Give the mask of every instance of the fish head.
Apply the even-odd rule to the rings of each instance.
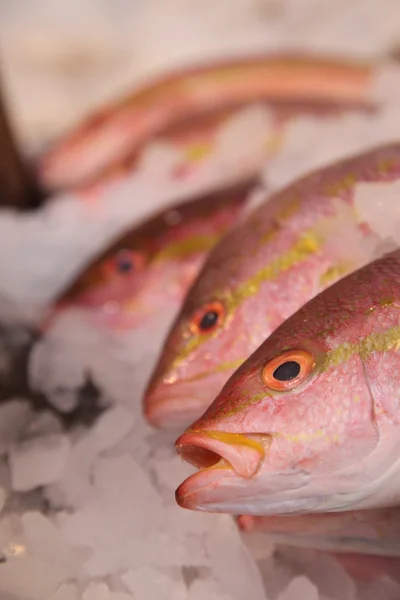
[[[144,398],[144,410],[147,420],[155,427],[168,427],[182,424],[186,426],[204,411],[229,377],[251,352],[264,338],[265,329],[270,327],[265,318],[265,309],[260,305],[256,294],[240,299],[233,292],[243,279],[247,279],[246,265],[233,249],[240,243],[246,248],[248,235],[241,224],[224,236],[223,240],[211,252],[188,294],[180,312],[172,325],[157,365],[153,373]],[[264,325],[259,328],[254,324],[261,321]]]
[[[370,223],[366,224],[354,206],[354,191],[359,181],[370,182],[399,178],[399,147],[389,147],[347,160],[307,175],[276,194],[271,195],[254,211],[247,214],[240,224],[226,234],[212,250],[185,299],[181,310],[169,332],[144,398],[144,412],[152,426],[188,425],[204,412],[232,374],[281,323],[321,290],[371,260],[380,240]],[[316,348],[318,356],[325,348]]]
[[[140,327],[162,314],[168,314],[172,320],[182,298],[200,269],[205,257],[224,232],[236,222],[256,181],[251,180],[223,189],[168,208],[133,229],[118,239],[79,274],[75,282],[61,295],[50,318],[62,311],[73,309],[83,311],[98,324],[109,329],[130,330]]]
[[[231,377],[207,411],[176,442],[181,457],[201,469],[177,489],[177,500],[180,505],[190,509],[241,514],[267,515],[348,510],[397,503],[400,497],[398,453],[399,409],[394,393],[398,385],[400,334],[400,284],[396,273],[400,265],[400,252],[396,251],[352,273],[318,295],[283,323],[249,358]]]

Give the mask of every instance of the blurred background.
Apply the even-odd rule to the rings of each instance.
[[[18,136],[28,152],[36,152],[78,122],[90,111],[119,96],[141,82],[177,65],[196,63],[200,59],[239,55],[258,50],[280,50],[315,51],[362,58],[375,57],[394,51],[400,43],[400,2],[396,0],[200,0],[0,0],[0,53],[3,76],[12,106],[12,115]]]

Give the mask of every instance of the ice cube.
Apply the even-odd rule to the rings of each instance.
[[[71,583],[67,583],[61,585],[54,594],[49,600],[80,600],[78,590],[75,584]]]
[[[130,569],[134,567],[151,565],[156,568],[171,568],[185,566],[208,566],[209,562],[206,556],[202,539],[196,536],[175,536],[172,532],[161,532],[155,533],[142,533],[137,536],[133,534],[117,542],[113,542],[107,545],[102,542],[94,545],[94,553],[85,566],[85,570],[91,577],[102,577],[110,574],[120,569]],[[86,525],[82,522],[82,528]],[[133,520],[136,515],[132,515]]]
[[[222,590],[234,598],[240,600],[247,595],[254,600],[266,600],[265,591],[260,572],[254,560],[242,539],[235,523],[232,518],[226,515],[221,515],[218,521],[207,535],[207,551],[214,576],[219,583]]]
[[[284,562],[277,552],[269,558],[259,562],[259,566],[263,579],[268,599],[269,598],[275,600],[281,592],[285,589],[296,574],[296,571]]]
[[[107,585],[103,583],[98,584],[93,582],[88,586],[83,595],[83,600],[108,600],[110,591]]]
[[[177,581],[163,573],[151,567],[143,566],[131,570],[121,575],[121,579],[128,589],[135,597],[142,598],[147,598],[157,600],[186,600],[186,587],[182,581]]]
[[[8,456],[11,475],[11,486],[14,491],[28,491],[40,486],[52,484],[61,478],[67,461],[70,448],[70,444],[67,436],[60,434],[53,434],[27,440],[17,446],[12,447],[9,451]]]
[[[306,577],[302,576],[298,576],[293,579],[282,593],[279,595],[278,600],[319,600],[319,595],[317,587]],[[338,600],[342,597],[338,596]]]
[[[0,564],[0,592],[12,594],[22,600],[41,600],[53,596],[58,587],[64,580],[66,576],[65,572],[61,567],[54,565],[50,568],[47,562],[39,558],[32,556],[27,556],[17,560],[11,560],[4,563]]]
[[[93,582],[88,586],[83,595],[82,600],[133,600],[133,597],[129,594],[122,592],[117,592],[111,591],[107,585],[103,583],[98,584]]]
[[[151,461],[156,475],[159,486],[165,487],[167,493],[167,497],[174,499],[174,491],[182,481],[194,473],[194,467],[183,461],[178,456],[174,456],[165,460],[156,458],[157,459]]]
[[[365,140],[366,132],[374,125],[374,120],[368,115],[355,113],[339,116],[335,115],[321,119],[311,115],[300,115],[288,122],[284,128],[284,140],[283,145],[279,152],[273,155],[266,166],[263,178],[269,185],[271,189],[276,189],[288,184],[305,173],[325,166],[352,154],[365,149]],[[321,145],[320,139],[324,140]]]
[[[178,307],[169,310],[167,306],[162,315],[151,320],[148,327],[114,331],[92,320],[90,313],[71,308],[61,313],[54,321],[51,328],[43,339],[35,345],[31,353],[29,363],[29,380],[32,387],[45,394],[53,405],[62,412],[68,412],[76,408],[78,401],[78,391],[84,385],[88,375],[105,396],[109,397],[114,404],[123,404],[132,408],[132,396],[139,398],[146,384],[157,355],[162,338],[170,324]]]
[[[92,485],[90,478],[92,465],[98,455],[113,446],[120,440],[126,436],[131,429],[134,421],[132,412],[123,407],[112,407],[102,414],[90,430],[83,430],[73,445],[68,457],[68,461],[63,473],[61,481],[46,490],[46,497],[62,508],[68,506],[81,507],[90,496]]]
[[[194,535],[199,536],[206,533],[210,527],[210,519],[212,519],[212,515],[198,512],[183,510],[175,503],[171,501],[171,505],[165,508],[165,522],[168,523],[169,529],[178,535],[185,535],[183,536]]]
[[[93,427],[87,432],[85,436],[76,446],[74,450],[82,456],[86,454],[86,460],[92,460],[102,452],[112,447],[119,441],[128,434],[134,424],[133,412],[125,408],[117,406],[110,408],[100,416]]]
[[[354,201],[355,206],[362,219],[379,235],[383,238],[391,238],[399,244],[400,238],[400,209],[397,202],[400,192],[400,181],[388,181],[379,183],[370,182],[357,184],[355,188]]]
[[[63,432],[63,426],[59,417],[49,411],[41,411],[32,415],[32,416],[24,432],[24,437],[37,437],[49,434],[58,434]]]
[[[68,339],[68,334],[72,328],[68,314],[62,314],[60,319],[56,320],[55,324],[45,337],[35,344],[30,354],[28,367],[30,384],[32,388],[45,394],[51,404],[61,412],[70,412],[78,406],[78,396],[77,391],[85,382],[85,370],[86,362],[82,359],[82,354],[89,344],[89,340],[83,340],[83,350],[79,346],[79,337],[74,347],[75,353],[65,343]],[[72,329],[79,333],[79,329]]]
[[[7,515],[3,515],[0,521],[0,557],[4,558],[7,560],[27,555],[27,544],[21,521],[18,516],[9,514]]]
[[[86,569],[92,574],[98,575],[111,573],[121,564],[121,568],[128,569],[136,564],[147,564],[151,564],[161,552],[161,559],[172,561],[174,557],[174,548],[169,546],[169,538],[164,543],[162,533],[164,518],[162,502],[157,492],[143,468],[139,466],[130,455],[98,458],[93,465],[91,494],[81,509],[75,513],[61,515],[58,521],[68,541],[77,545],[89,545],[94,551],[93,555],[86,565]],[[180,550],[180,560],[185,551]]]
[[[0,486],[0,512],[3,510],[7,496],[7,493],[4,487]]]
[[[61,531],[48,519],[38,512],[26,512],[21,519],[30,553],[35,556],[46,561],[49,565],[49,569],[52,569],[54,565],[65,571],[65,577],[71,578],[76,575],[83,564],[90,554],[89,550],[81,547],[71,546],[63,539]]]
[[[152,529],[156,530],[162,522],[163,509],[161,500],[147,473],[131,456],[125,455],[118,457],[102,458],[97,460],[93,473],[93,479],[97,495],[110,505],[121,509],[121,516],[125,513],[127,517],[134,511],[138,527],[140,520],[150,524]]]
[[[186,600],[235,600],[236,596],[233,596],[222,592],[218,585],[213,581],[205,579],[196,579],[191,586]],[[252,596],[248,594],[247,598],[253,600]]]
[[[356,596],[356,587],[354,581],[337,560],[334,556],[326,552],[321,552],[304,549],[300,552],[296,549],[292,548],[285,549],[286,558],[293,564],[318,587],[320,593],[333,598],[337,597],[341,600],[355,600]],[[362,555],[360,559],[362,562]]]
[[[337,562],[335,558],[325,553],[320,553],[317,559],[311,563],[306,570],[307,576],[317,585],[320,592],[330,597],[338,597],[342,600],[353,600],[356,596],[356,587],[354,581],[341,565]]]
[[[27,400],[18,398],[13,398],[0,405],[0,455],[6,452],[10,447],[12,445],[18,441],[29,421],[31,414],[31,410]]]
[[[269,536],[264,533],[260,532],[260,533],[255,532],[247,533],[247,534],[242,532],[241,536],[243,540],[246,544],[255,560],[265,560],[271,557],[273,553],[275,548],[275,544],[270,540]]]

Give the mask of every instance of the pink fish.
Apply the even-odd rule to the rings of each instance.
[[[200,469],[180,485],[176,493],[178,503],[188,509],[262,516],[293,515],[373,509],[400,505],[400,403],[399,399],[400,335],[400,250],[396,250],[345,277],[311,300],[281,325],[231,377],[207,411],[178,439],[176,446],[182,457]]]
[[[338,553],[365,553],[380,556],[400,557],[400,507],[396,507],[342,512],[270,516],[264,517],[260,516],[242,515],[238,520],[240,528],[247,533],[258,532],[264,532],[268,534],[270,540],[287,545],[310,548]]]
[[[161,312],[176,311],[184,295],[197,273],[207,254],[223,233],[239,219],[250,193],[256,185],[256,179],[251,179],[244,183],[173,206],[153,216],[118,239],[78,275],[77,279],[61,296],[50,318],[51,319],[60,311],[71,308],[85,310],[90,317],[104,326],[122,329],[131,329],[139,326]]]
[[[283,123],[298,113],[324,114],[340,110],[366,108],[371,105],[370,90],[374,69],[370,65],[309,56],[276,55],[226,61],[174,72],[139,89],[129,96],[97,113],[51,148],[44,156],[38,167],[40,178],[50,190],[92,184],[96,180],[133,170],[140,152],[149,140],[160,139],[170,141],[189,150],[198,137],[203,146],[212,144],[215,133],[222,123],[239,109],[254,103],[262,103],[270,106],[275,116],[275,138],[265,148],[266,153],[259,157],[257,169],[271,152],[279,147],[279,137]]]
[[[309,174],[269,199],[223,238],[212,251],[186,298],[181,311],[171,329],[144,399],[145,414],[151,424],[161,427],[188,424],[204,412],[231,374],[279,325],[306,302],[332,283],[370,261],[381,241],[371,219],[367,220],[355,204],[355,194],[360,183],[391,182],[400,180],[400,145],[382,147]]]

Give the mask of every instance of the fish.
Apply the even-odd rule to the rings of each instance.
[[[184,295],[197,273],[207,254],[223,233],[239,219],[251,193],[258,185],[257,178],[251,178],[239,185],[227,186],[209,194],[204,194],[183,202],[172,204],[132,228],[114,241],[78,273],[74,281],[60,293],[43,326],[43,330],[48,330],[55,318],[61,313],[71,309],[83,311],[95,325],[111,330],[131,330],[142,326],[158,314],[177,310]]]
[[[306,515],[324,513],[338,513],[395,507],[400,505],[400,402],[398,377],[400,362],[400,249],[398,248],[341,279],[309,301],[275,330],[231,377],[206,412],[185,431],[176,442],[177,451],[183,459],[197,467],[199,471],[184,481],[175,492],[178,504],[187,509],[269,517],[284,515]]]
[[[180,311],[171,327],[143,399],[143,408],[147,421],[154,427],[162,428],[188,425],[205,411],[230,376],[282,322],[298,310],[303,304],[336,281],[367,263],[384,252],[383,237],[373,216],[366,210],[371,194],[360,194],[361,185],[367,188],[377,183],[393,185],[400,180],[400,144],[379,147],[345,159],[307,174],[277,193],[269,195],[261,205],[251,212],[226,234],[212,250],[186,296]]]
[[[260,517],[242,515],[237,520],[239,527],[244,534],[245,539],[251,546],[254,534],[258,534],[257,542],[258,546],[264,539],[270,543],[320,552],[333,556],[350,575],[353,579],[372,582],[382,577],[389,577],[400,582],[400,506],[387,508],[331,513],[322,513]]]
[[[276,543],[313,549],[338,554],[366,554],[376,556],[400,558],[400,506],[394,507],[340,512],[269,516],[265,517],[261,516],[241,515],[238,519],[238,525],[242,531],[249,534],[258,533],[268,534],[268,539]]]
[[[274,114],[276,132],[270,144],[266,144],[266,155],[279,147],[279,136],[283,123],[297,114],[323,114],[347,110],[369,110],[375,107],[372,91],[376,66],[368,63],[304,55],[280,54],[219,61],[175,71],[135,89],[132,93],[94,113],[80,125],[54,143],[39,160],[37,166],[38,176],[45,188],[52,191],[95,186],[96,182],[131,172],[135,169],[141,151],[150,140],[161,139],[183,146],[189,154],[203,155],[218,128],[241,109],[254,103],[269,106]],[[266,159],[263,154],[259,166]]]

